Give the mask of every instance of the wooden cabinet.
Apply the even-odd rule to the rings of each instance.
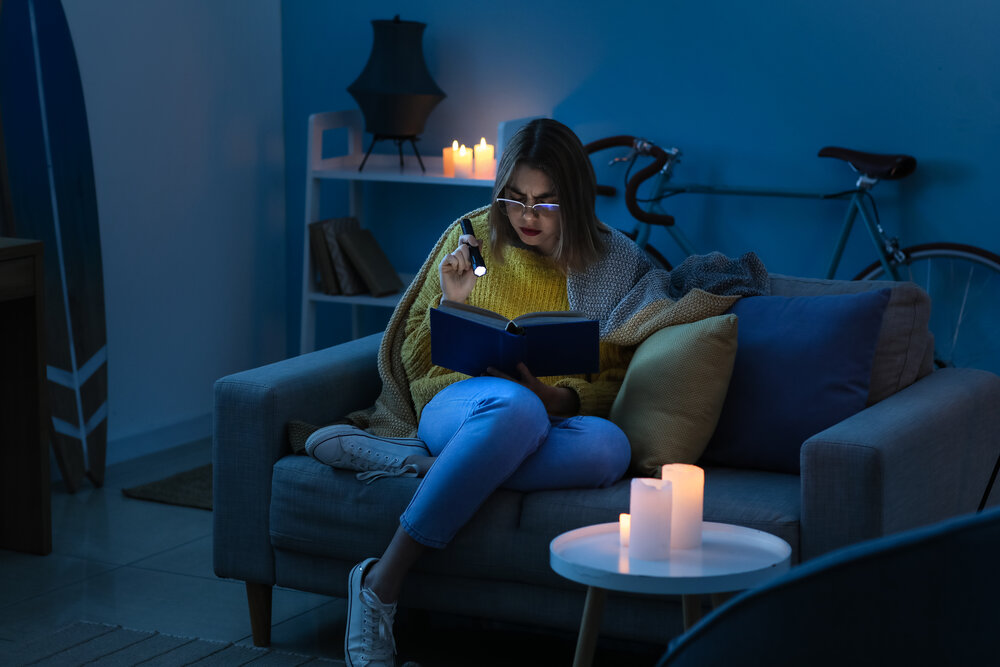
[[[44,356],[43,253],[42,242],[0,238],[0,548],[43,554],[51,552],[51,508],[49,450],[49,419],[46,397],[46,376]]]

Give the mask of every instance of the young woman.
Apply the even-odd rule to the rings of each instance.
[[[444,548],[498,487],[524,491],[608,486],[622,478],[631,459],[628,438],[606,418],[620,386],[636,343],[665,322],[644,316],[651,301],[668,298],[670,275],[650,270],[649,262],[631,240],[597,220],[595,209],[596,184],[591,163],[579,139],[565,124],[541,118],[526,125],[511,139],[500,160],[491,205],[469,215],[475,235],[463,234],[456,223],[443,236],[394,313],[379,351],[384,390],[373,410],[350,416],[355,426],[330,426],[315,432],[306,443],[307,452],[330,465],[362,471],[361,477],[404,475],[423,477],[393,537],[380,558],[368,558],[350,571],[345,656],[348,665],[393,665],[395,650],[392,629],[395,604],[409,570],[426,548]],[[515,378],[493,370],[485,377],[469,377],[431,364],[429,311],[444,299],[480,306],[512,318],[531,311],[580,310],[601,321],[600,372],[592,376],[536,377],[522,364]],[[479,247],[487,259],[488,273],[478,278],[471,268],[470,247]],[[706,300],[705,315],[722,313],[735,299]]]

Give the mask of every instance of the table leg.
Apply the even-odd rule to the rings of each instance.
[[[686,594],[682,596],[684,631],[688,630],[702,618],[701,596],[697,594]]]
[[[589,667],[592,663],[601,621],[607,590],[591,586],[588,590],[574,659],[573,667]]]
[[[685,632],[689,629],[702,618],[701,596],[694,594],[682,596],[684,627]],[[735,593],[729,592],[724,593],[714,593],[710,595],[711,605],[713,609],[719,606],[732,597]]]

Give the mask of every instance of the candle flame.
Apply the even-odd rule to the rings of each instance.
[[[480,146],[485,148],[487,145],[485,137],[482,137],[481,139]]]
[[[457,140],[453,140],[452,145],[452,150],[454,151],[458,151],[459,149],[459,144]]]
[[[467,151],[466,145],[462,144],[459,149],[459,155],[465,155]]]

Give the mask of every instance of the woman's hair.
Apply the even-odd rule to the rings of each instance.
[[[595,208],[596,192],[596,180],[591,162],[579,138],[566,125],[551,119],[543,118],[533,120],[519,129],[504,148],[498,166],[493,192],[493,201],[489,214],[491,253],[496,260],[501,261],[504,248],[509,244],[520,245],[520,241],[504,210],[495,200],[499,197],[505,197],[505,191],[516,169],[525,166],[537,169],[546,174],[554,185],[560,207],[560,237],[552,256],[564,271],[580,271],[601,257],[605,246],[603,235],[609,229],[597,219]]]

